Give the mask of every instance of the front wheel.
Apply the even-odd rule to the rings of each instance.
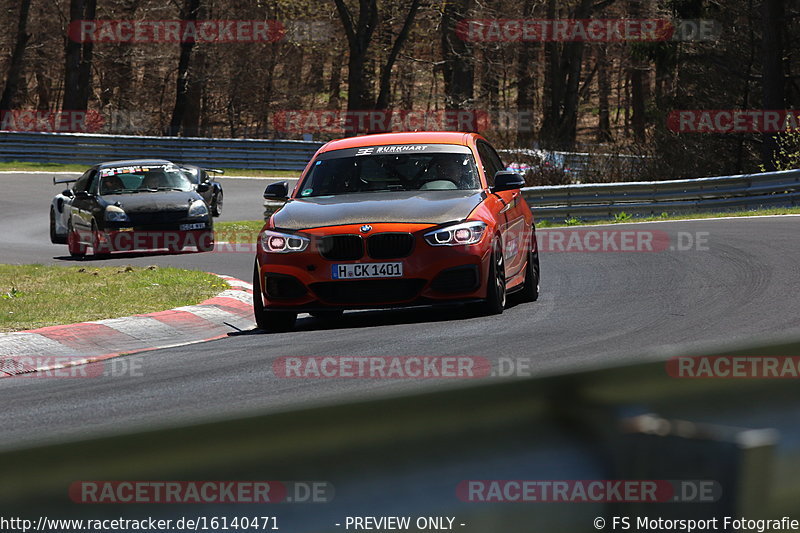
[[[489,315],[502,314],[504,310],[506,302],[506,289],[505,266],[500,239],[496,239],[493,247],[487,279],[487,296],[483,304],[484,313]]]
[[[257,327],[262,330],[268,332],[284,332],[291,331],[295,324],[297,315],[296,313],[281,311],[271,311],[264,309],[262,299],[261,278],[258,267],[258,263],[254,262],[253,285],[253,296],[254,316]]]
[[[197,249],[201,252],[209,252],[214,250],[215,244],[215,236],[213,231],[203,233],[198,240],[197,245]]]
[[[213,217],[220,217],[223,205],[223,192],[220,190],[216,195],[212,203],[211,210]]]

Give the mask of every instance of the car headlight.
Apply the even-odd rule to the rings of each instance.
[[[481,241],[487,227],[486,223],[479,221],[469,221],[455,224],[436,229],[425,234],[424,237],[427,243],[433,246],[447,246],[468,245],[475,244]]]
[[[260,237],[260,243],[263,250],[268,253],[284,253],[301,252],[307,249],[310,243],[310,239],[306,237],[294,234],[283,233],[269,230],[265,230]]]
[[[105,213],[105,220],[111,222],[124,222],[129,221],[129,218],[125,211],[117,206],[111,205],[106,208]]]
[[[200,200],[195,200],[190,206],[188,212],[188,217],[200,217],[208,215],[208,209],[204,201]]]

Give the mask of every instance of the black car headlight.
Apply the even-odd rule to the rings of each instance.
[[[424,234],[424,239],[429,245],[436,246],[446,246],[469,245],[480,242],[485,232],[487,227],[486,223],[479,221],[467,221],[469,222],[458,223],[442,227]]]
[[[196,200],[192,202],[188,210],[188,217],[192,218],[199,217],[207,216],[209,212],[207,206],[203,200]]]
[[[286,253],[301,252],[307,249],[310,243],[310,239],[306,237],[294,234],[285,233],[269,230],[267,230],[261,233],[260,240],[261,248],[268,253]]]
[[[105,220],[111,222],[125,222],[129,221],[129,217],[123,209],[117,206],[111,205],[106,208],[105,213]]]

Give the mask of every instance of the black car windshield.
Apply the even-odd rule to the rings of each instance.
[[[315,162],[300,187],[299,197],[325,196],[378,191],[419,191],[472,190],[481,188],[476,166],[469,148],[452,145],[400,145],[396,146],[382,146],[337,150],[321,154]]]
[[[173,166],[136,166],[130,167],[105,168],[100,170],[100,177],[99,194],[103,195],[170,190],[189,191],[193,190],[193,185],[183,172]]]

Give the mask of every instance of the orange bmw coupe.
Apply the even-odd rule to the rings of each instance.
[[[306,167],[291,193],[286,181],[268,185],[263,197],[286,203],[268,219],[259,236],[254,268],[254,314],[259,329],[284,332],[293,328],[298,312],[324,319],[334,319],[348,309],[475,303],[487,314],[502,314],[509,294],[522,301],[536,301],[539,291],[539,261],[533,216],[522,195],[523,176],[506,170],[495,149],[479,134],[452,132],[414,132],[370,135],[333,141],[320,148]]]

